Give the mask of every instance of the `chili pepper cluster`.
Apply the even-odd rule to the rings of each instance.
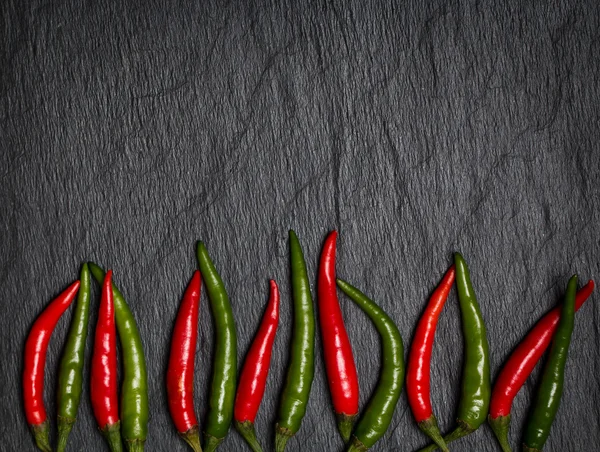
[[[405,377],[403,340],[392,318],[357,288],[335,276],[337,231],[327,236],[320,259],[317,287],[317,307],[328,383],[339,432],[349,452],[367,451],[387,432],[406,379],[408,402],[418,426],[434,443],[420,451],[449,450],[448,444],[476,431],[487,419],[503,452],[511,451],[508,436],[512,401],[548,347],[550,351],[523,437],[523,451],[542,451],[560,403],[565,365],[574,326],[574,315],[595,289],[592,279],[577,292],[577,276],[569,279],[564,303],[544,316],[509,356],[492,389],[486,328],[464,258],[459,253],[435,290],[419,320],[408,355]],[[76,419],[83,388],[84,351],[87,337],[92,277],[102,286],[91,364],[90,400],[98,426],[112,451],[143,452],[148,426],[147,373],[141,338],[134,317],[118,288],[112,282],[112,273],[91,262],[83,265],[79,278],[46,307],[33,324],[26,342],[23,376],[23,395],[26,418],[38,449],[51,452],[50,425],[43,401],[46,353],[50,337],[59,319],[77,296],[76,308],[59,367],[58,390],[57,451],[63,452]],[[215,350],[208,411],[202,430],[204,452],[215,451],[226,437],[232,423],[254,452],[263,451],[253,424],[265,391],[279,318],[280,296],[276,282],[271,279],[269,299],[260,327],[247,354],[238,381],[236,325],[226,288],[202,241],[196,247],[199,270],[195,271],[184,293],[173,329],[166,381],[169,413],[180,436],[195,452],[202,451],[201,430],[195,413],[193,385],[201,284],[203,279],[215,324]],[[274,438],[276,452],[284,452],[287,442],[300,431],[314,376],[315,317],[309,279],[301,244],[293,230],[289,233],[294,323],[286,380],[281,397]],[[457,289],[464,341],[463,377],[455,429],[444,436],[439,430],[430,399],[430,364],[437,322],[454,283]],[[359,411],[359,382],[351,344],[345,327],[337,293],[338,288],[365,313],[381,336],[382,362],[379,380],[367,406]],[[117,333],[121,345],[123,373],[120,400],[117,384]]]

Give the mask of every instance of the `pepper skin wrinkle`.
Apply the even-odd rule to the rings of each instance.
[[[94,348],[91,363],[91,376],[90,393],[93,412],[99,427],[106,439],[112,452],[122,452],[120,429],[118,398],[116,330],[114,316],[114,308],[112,286],[112,271],[110,270],[105,274],[95,334]]]
[[[406,382],[409,405],[418,424],[420,429],[430,437],[444,452],[448,450],[446,445],[439,431],[436,418],[433,414],[430,395],[430,364],[436,328],[439,316],[446,302],[455,279],[455,267],[453,264],[447,271],[439,285],[433,293],[425,310],[418,323],[409,354]]]
[[[195,452],[201,452],[198,421],[195,414],[194,401],[194,375],[198,325],[200,292],[201,292],[201,273],[196,270],[184,293],[178,312],[172,337],[166,383],[169,409],[172,419],[179,434]]]
[[[275,281],[270,280],[270,293],[268,305],[262,319],[260,327],[249,350],[240,376],[234,408],[235,427],[247,442],[253,452],[263,452],[256,436],[254,425],[255,418],[264,394],[271,360],[272,350],[279,319],[279,313],[280,297],[278,287]]]
[[[338,429],[345,442],[349,440],[355,419],[358,413],[359,391],[358,378],[352,350],[345,326],[337,295],[335,268],[336,258],[336,247],[337,231],[332,231],[326,239],[321,255],[318,280],[318,306],[324,357],[328,383],[336,416],[338,420]]]
[[[26,419],[31,429],[38,448],[45,452],[51,452],[51,447],[49,441],[49,425],[43,399],[44,387],[44,376],[47,351],[49,341],[58,321],[74,299],[80,287],[80,281],[75,281],[46,307],[35,321],[26,340],[25,347],[22,386]]]

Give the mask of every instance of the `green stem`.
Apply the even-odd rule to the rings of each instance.
[[[202,452],[202,447],[201,449],[199,430],[198,426],[195,426],[183,433],[179,433],[183,440],[196,452]]]
[[[357,416],[358,415],[347,415],[343,413],[337,413],[336,416],[338,429],[345,443],[349,443],[351,436]]]
[[[539,449],[533,448],[528,447],[527,445],[523,444],[523,452],[543,452]]]
[[[217,438],[211,435],[204,432],[205,436],[204,452],[214,452],[222,442],[223,442],[224,438]]]
[[[65,452],[69,435],[72,429],[76,419],[58,416],[58,436],[56,452]]]
[[[418,425],[421,430],[432,439],[437,446],[444,452],[449,452],[448,448],[444,440],[441,435],[435,416],[431,415],[427,420],[421,421]]]
[[[368,449],[359,439],[353,436],[352,441],[348,447],[346,452],[366,452]]]
[[[120,420],[114,424],[110,425],[107,425],[103,428],[101,430],[102,433],[109,445],[111,452],[123,452],[121,433],[120,432]]]
[[[41,451],[46,452],[52,452],[49,440],[49,423],[46,419],[43,423],[34,425],[30,425],[31,430],[34,436],[35,441],[37,446]]]
[[[241,435],[246,441],[253,452],[263,452],[262,448],[257,440],[254,425],[251,421],[247,420],[243,422],[239,422],[236,420],[234,424],[236,428]]]
[[[475,430],[463,421],[459,420],[456,429],[449,434],[443,437],[444,440],[447,444],[470,434]],[[420,450],[419,452],[432,452],[438,449],[438,445],[434,444]]]
[[[491,418],[491,416],[488,416],[488,422],[494,433],[501,447],[503,452],[513,452],[508,441],[508,433],[510,425],[510,414],[506,416],[499,416],[495,418]]]
[[[288,441],[294,434],[291,430],[281,427],[277,425],[276,428],[276,436],[275,440],[276,452],[284,452],[286,445]]]

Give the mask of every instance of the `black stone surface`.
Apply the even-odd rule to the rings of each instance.
[[[258,438],[272,451],[273,426],[288,359],[292,320],[287,231],[295,228],[303,246],[310,274],[316,276],[319,251],[329,229],[339,229],[337,273],[379,302],[395,319],[408,347],[418,316],[457,249],[466,256],[488,329],[493,377],[521,338],[541,315],[560,301],[569,276],[577,271],[582,282],[599,277],[600,9],[596,1],[505,2],[455,1],[372,2],[356,1],[140,2],[2,1],[0,72],[0,252],[1,451],[35,450],[23,413],[20,388],[23,348],[30,325],[48,302],[77,277],[81,262],[91,259],[114,270],[114,278],[132,307],[143,338],[149,372],[151,411],[147,451],[186,450],[168,416],[164,380],[172,326],[183,290],[196,266],[195,242],[204,240],[227,286],[238,326],[240,364],[257,328],[268,295],[268,278],[276,278],[282,291],[282,316],[264,401],[257,419]],[[600,450],[600,303],[596,293],[578,314],[565,379],[564,398],[545,451]],[[438,327],[432,367],[433,406],[444,431],[452,427],[460,386],[462,340],[456,294],[453,290]],[[306,417],[288,451],[341,451],[317,335],[316,374]],[[365,317],[346,297],[339,297],[357,359],[363,407],[376,383],[380,361],[378,336]],[[388,432],[372,451],[413,451],[429,442],[415,425],[403,393]],[[198,417],[205,417],[213,344],[210,311],[203,291],[197,363],[196,398]],[[69,446],[71,451],[107,451],[90,410],[88,365],[83,400]],[[45,399],[54,422],[57,366],[72,313],[71,309],[59,324],[48,348]],[[541,369],[539,365],[514,402],[511,442],[516,449]],[[486,426],[452,446],[453,451],[497,451],[490,428]],[[220,449],[231,451],[249,450],[233,430]],[[91,319],[87,353],[91,351],[95,314]]]

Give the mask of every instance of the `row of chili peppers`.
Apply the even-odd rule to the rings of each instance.
[[[552,346],[533,409],[525,429],[523,450],[541,452],[560,402],[565,364],[574,322],[574,314],[593,292],[595,283],[591,280],[577,292],[577,279],[574,275],[569,281],[563,306],[555,308],[541,319],[512,353],[491,388],[488,344],[485,325],[470,279],[468,267],[462,256],[456,252],[454,261],[433,293],[417,326],[409,354],[406,375],[408,402],[420,429],[430,437],[434,444],[419,451],[448,450],[447,444],[477,430],[487,418],[503,451],[510,451],[508,436],[512,401],[552,341]],[[26,417],[40,451],[50,452],[49,425],[43,400],[46,351],[51,334],[61,316],[77,295],[77,305],[61,361],[58,394],[58,452],[66,451],[67,439],[75,421],[82,391],[84,356],[93,276],[102,286],[91,366],[90,397],[95,418],[112,452],[120,452],[124,441],[129,451],[143,451],[148,421],[147,373],[140,335],[129,307],[112,280],[112,271],[106,272],[93,262],[82,265],[80,278],[56,298],[35,321],[26,342],[23,378],[23,392]],[[204,452],[214,451],[225,438],[232,422],[254,452],[262,451],[254,429],[254,421],[264,393],[279,316],[280,295],[276,282],[271,279],[269,301],[259,329],[246,357],[236,390],[237,370],[237,344],[234,318],[225,287],[202,242],[196,248],[200,271],[195,272],[184,294],[173,331],[166,383],[170,413],[177,431],[195,452],[201,451],[200,431],[194,408],[193,384],[201,279],[205,285],[215,323],[215,354],[207,420],[204,430]],[[317,287],[319,317],[327,378],[340,433],[350,452],[367,450],[381,438],[389,427],[404,381],[404,354],[402,338],[392,319],[361,291],[335,276],[337,232],[333,231],[326,239],[321,256]],[[302,249],[295,232],[289,232],[294,313],[294,329],[286,381],[281,399],[275,435],[276,452],[283,452],[289,439],[299,431],[306,409],[314,374],[314,313],[309,281]],[[440,433],[430,400],[430,362],[437,322],[454,282],[457,287],[464,339],[462,390],[455,429],[444,437]],[[381,336],[383,358],[379,381],[367,406],[359,420],[359,383],[352,350],[338,301],[336,285],[367,314]],[[117,386],[117,329],[123,356],[123,373],[120,402]]]

